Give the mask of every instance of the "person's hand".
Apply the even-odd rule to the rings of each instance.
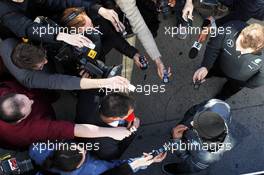
[[[192,20],[193,20],[193,11],[194,7],[192,1],[193,0],[187,0],[182,12],[182,18],[187,22],[188,22],[188,18]]]
[[[152,156],[152,155],[145,153],[143,153],[143,156],[141,158],[137,159],[130,164],[132,168],[132,169],[136,169],[144,167],[148,167],[150,165],[154,163],[158,163],[162,161],[166,158],[167,154],[168,153],[162,153],[155,157]]]
[[[25,1],[23,0],[11,0],[14,2],[19,3],[23,3]]]
[[[110,137],[116,140],[120,141],[128,137],[132,134],[127,128],[123,127],[116,127],[118,128],[114,128],[112,129]]]
[[[176,3],[176,0],[169,0],[169,4],[168,5],[172,7],[175,7]]]
[[[204,43],[207,39],[209,34],[210,28],[211,27],[204,27],[200,35],[199,34],[198,42],[200,43]]]
[[[160,58],[157,58],[155,61],[157,67],[157,71],[158,75],[162,80],[164,76],[164,71],[165,67],[163,63]],[[167,71],[168,71],[168,76],[171,77],[172,75],[170,66]]]
[[[149,154],[145,153],[144,152],[142,157],[137,159],[130,163],[130,165],[133,170],[142,168],[143,167],[147,167],[153,163],[154,163],[153,156]]]
[[[57,36],[57,40],[60,41],[62,41],[70,45],[81,48],[84,47],[89,47],[89,44],[94,43],[91,40],[81,34],[73,34],[73,35],[65,33],[59,33]]]
[[[140,119],[136,117],[133,123],[132,127],[135,127],[137,130],[140,126]]]
[[[126,79],[126,78],[119,76],[115,76],[115,77],[104,79],[103,84],[99,86],[102,88],[114,89],[125,90],[123,91],[127,90],[130,83],[129,80]]]
[[[138,68],[144,67],[143,66],[140,61],[140,54],[138,53],[137,52],[133,58],[135,63]]]
[[[83,68],[81,68],[79,73],[80,77],[84,78],[88,78],[91,79],[92,78],[90,74]]]
[[[103,7],[101,7],[98,12],[98,14],[102,16],[104,18],[110,21],[115,28],[117,32],[120,32],[120,28],[117,26],[120,25],[122,26],[120,27],[125,27],[121,25],[124,25],[120,22],[118,15],[115,11],[111,9],[107,9]]]
[[[203,82],[208,73],[208,69],[206,67],[202,67],[200,68],[194,73],[193,80],[194,84],[196,81],[200,81]]]
[[[153,158],[153,163],[160,163],[161,162],[166,158],[167,154],[168,153],[162,153]]]
[[[172,134],[173,139],[181,139],[183,135],[184,131],[185,131],[189,128],[187,126],[183,125],[180,125],[176,126],[174,129],[173,127]]]

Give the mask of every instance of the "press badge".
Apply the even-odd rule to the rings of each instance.
[[[94,50],[90,50],[87,55],[89,57],[93,59],[95,59],[95,58],[97,54],[98,53]]]

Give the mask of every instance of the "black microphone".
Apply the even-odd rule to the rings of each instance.
[[[196,58],[198,55],[198,54],[202,47],[203,46],[201,41],[200,38],[196,41],[195,41],[189,53],[189,58],[192,59]],[[211,17],[204,19],[203,23],[201,27],[203,30],[206,27],[210,27],[208,26],[212,25],[212,21],[210,19]]]
[[[198,55],[198,54],[202,47],[202,43],[201,43],[197,41],[195,41],[189,53],[189,58],[192,59],[196,58]]]

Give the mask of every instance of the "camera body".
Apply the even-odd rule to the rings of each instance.
[[[90,48],[86,47],[80,48],[73,47],[69,45],[64,45],[59,51],[59,53],[54,57],[60,62],[67,62],[67,61],[75,63],[74,67],[80,67],[84,69],[92,78],[105,78],[112,77],[119,73],[121,68],[120,66],[115,66],[109,67],[105,65],[102,61],[98,60],[97,59],[98,55],[99,55],[97,51],[92,48],[94,47]]]

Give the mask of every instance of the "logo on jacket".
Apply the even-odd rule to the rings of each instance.
[[[234,47],[234,41],[232,39],[228,39],[227,42],[227,46],[230,47]]]

